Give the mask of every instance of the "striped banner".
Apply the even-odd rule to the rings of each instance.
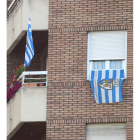
[[[28,67],[29,66],[32,59],[34,55],[34,50],[33,41],[31,27],[31,20],[29,17],[29,22],[28,26],[27,35],[26,41],[28,41],[26,43],[25,56],[24,66]]]
[[[99,104],[106,103],[110,103],[121,102],[123,100],[122,97],[122,86],[124,75],[124,70],[95,70],[91,71],[91,85],[94,95],[95,101]]]

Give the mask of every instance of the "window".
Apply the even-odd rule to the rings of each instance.
[[[101,124],[87,124],[86,127],[86,140],[126,140],[126,127],[125,123],[103,123]]]
[[[124,75],[126,79],[127,54],[127,31],[105,31],[103,32],[89,32],[88,34],[88,38],[87,57],[87,79],[90,79],[91,75],[91,70],[102,69],[124,69],[125,72]]]

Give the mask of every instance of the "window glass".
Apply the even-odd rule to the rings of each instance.
[[[110,69],[122,69],[122,61],[120,60],[111,60],[110,63]]]
[[[93,61],[93,69],[105,69],[105,61]]]

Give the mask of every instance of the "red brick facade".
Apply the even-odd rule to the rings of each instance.
[[[7,82],[9,82],[11,77],[13,74],[13,70],[18,66],[22,64],[24,64],[25,54],[25,52],[11,52],[11,53],[7,55]],[[46,61],[47,53],[47,49],[44,48],[42,52],[38,54],[35,54],[33,58],[29,67],[26,67],[26,71],[46,71]]]
[[[127,140],[133,140],[133,0],[98,0],[94,1],[90,0],[58,0],[49,0],[49,10],[48,53],[48,77],[47,100],[47,116],[46,139],[48,140],[63,139],[67,140],[68,139],[86,139],[86,124],[91,123],[108,123],[125,122],[126,124]],[[95,102],[92,90],[89,81],[87,81],[87,35],[88,32],[103,31],[116,31],[119,30],[127,30],[127,79],[123,83],[123,102],[116,103],[110,104],[101,104],[99,105]]]
[[[133,140],[133,0],[49,0],[49,19],[48,42],[48,48],[44,49],[40,54],[34,56],[30,66],[27,70],[31,70],[35,71],[40,70],[46,70],[46,63],[47,51],[48,53],[48,76],[47,99],[47,107],[46,136],[46,140],[65,139],[86,140],[86,124],[103,123],[114,123],[121,122],[126,123],[126,128],[127,140]],[[127,30],[127,78],[123,82],[123,102],[108,104],[97,104],[94,99],[93,92],[91,88],[90,83],[87,79],[87,32],[110,31],[118,31],[120,30]],[[7,81],[9,81],[12,75],[12,71],[15,67],[24,63],[24,58],[25,52],[20,53],[18,52],[13,52],[7,56]],[[7,0],[7,6],[11,3],[12,0]]]
[[[7,55],[7,82],[9,82],[11,77],[13,74],[13,70],[15,70],[15,68],[22,64],[24,64],[25,52],[21,53],[17,52],[19,53],[15,52],[11,52],[13,53]],[[39,63],[39,56],[35,56],[32,61],[30,67],[27,67],[26,70],[31,71],[35,71],[40,70]]]

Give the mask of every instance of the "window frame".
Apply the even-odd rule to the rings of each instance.
[[[122,59],[114,59],[108,60],[104,59],[103,61],[105,61],[105,69],[108,69],[109,71],[110,67],[110,61],[113,60],[122,60],[123,65],[122,63],[122,65],[124,70],[124,79],[128,78],[127,77],[127,30],[118,30],[121,31],[126,31],[125,36],[125,59],[124,60]],[[90,72],[89,74],[90,70],[90,66],[89,53],[90,49],[89,51],[89,43],[90,33],[93,33],[91,32],[87,32],[87,42],[88,40],[87,45],[87,80],[90,80]],[[101,31],[104,32],[110,32],[108,31]]]

